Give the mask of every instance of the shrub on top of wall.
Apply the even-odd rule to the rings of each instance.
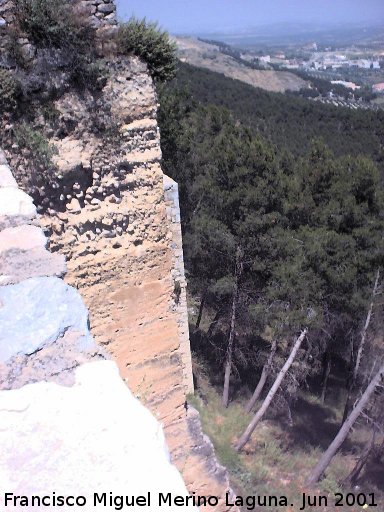
[[[57,149],[54,145],[49,143],[45,136],[41,132],[36,130],[30,125],[24,122],[14,127],[14,133],[15,141],[20,149],[26,150],[29,154],[29,157],[33,163],[35,168],[42,172],[48,172],[48,173],[54,169],[54,165],[52,161],[53,156],[57,153]]]
[[[82,33],[84,28],[81,24],[77,24],[72,12],[69,0],[16,0],[16,21],[20,30],[27,35],[29,41],[39,48],[66,48],[71,45],[79,43],[78,39],[82,36],[88,39],[87,34]]]
[[[97,58],[96,29],[80,16],[75,15],[71,0],[15,0],[16,6],[16,21],[14,29],[20,35],[24,35],[36,48],[54,52],[56,56],[51,61],[69,73],[70,80],[76,87],[93,89],[98,87],[99,79],[103,74],[103,69]]]
[[[117,43],[118,51],[123,54],[133,54],[139,56],[148,64],[149,70],[153,78],[159,81],[164,81],[171,80],[175,75],[177,62],[176,49],[176,44],[171,41],[167,32],[161,31],[158,27],[156,23],[149,23],[145,19],[139,20],[135,18],[131,18],[127,23],[120,24],[117,36]]]
[[[0,113],[9,112],[13,111],[17,107],[17,103],[20,96],[20,84],[10,71],[0,68]]]

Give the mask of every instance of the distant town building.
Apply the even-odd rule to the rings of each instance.
[[[308,44],[303,47],[304,50],[312,50],[317,51],[318,47],[316,43],[317,42],[313,42]]]
[[[384,83],[379,83],[372,86],[372,88],[373,92],[378,93],[384,93]]]
[[[343,87],[353,90],[357,90],[361,87],[352,82],[350,82],[339,80],[334,80],[336,81],[331,81],[332,84],[335,84],[345,86]]]
[[[370,69],[373,63],[372,62],[372,61],[364,59],[361,59],[357,61],[357,66],[360,68],[366,69]]]

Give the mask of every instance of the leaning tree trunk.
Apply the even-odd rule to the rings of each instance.
[[[363,451],[351,473],[346,477],[344,481],[344,485],[348,485],[352,486],[356,484],[362,471],[368,462],[371,456],[375,446],[375,442],[377,431],[377,427],[376,429],[375,424],[372,429],[372,436],[368,441]]]
[[[366,341],[367,333],[370,323],[372,315],[374,304],[374,300],[378,290],[380,275],[380,271],[378,268],[376,275],[373,289],[372,294],[372,299],[369,307],[364,326],[361,332],[360,341],[352,374],[348,388],[347,397],[343,417],[343,424],[348,416],[352,407],[352,401],[357,379],[362,357]]]
[[[356,359],[353,375],[353,382],[356,382],[357,377],[361,362],[363,352],[366,341],[367,331],[369,327],[373,309],[375,296],[376,296],[379,283],[380,272],[378,268],[376,275],[374,286],[372,293],[372,298],[363,329],[361,333],[361,337],[359,347],[357,354]]]
[[[201,321],[204,308],[205,304],[206,296],[206,291],[205,291],[202,296],[200,304],[199,309],[198,315],[195,327],[196,330],[199,329]]]
[[[270,353],[267,361],[263,368],[261,376],[258,383],[252,396],[245,407],[245,411],[249,413],[253,409],[263,390],[267,380],[277,348],[277,341],[273,340]]]
[[[324,359],[324,364],[322,382],[321,402],[324,404],[327,390],[328,382],[330,374],[331,368],[331,359],[330,355],[327,350],[325,354]]]
[[[211,322],[208,329],[207,334],[207,338],[210,339],[213,335],[215,329],[221,317],[223,316],[224,312],[224,308],[220,308],[216,313],[214,318]]]
[[[225,366],[224,386],[223,388],[222,403],[223,407],[228,407],[229,397],[229,388],[230,378],[232,366],[233,350],[235,330],[236,312],[237,303],[238,297],[237,284],[235,293],[233,298],[231,320],[230,331],[227,350]]]
[[[241,451],[242,449],[249,440],[254,430],[265,414],[269,407],[285,376],[291,366],[302,343],[307,333],[307,329],[304,329],[296,340],[289,357],[283,367],[280,371],[275,381],[262,405],[234,447],[237,451]]]
[[[313,470],[308,480],[308,485],[315,485],[321,478],[335,455],[348,435],[352,427],[368,403],[376,388],[380,383],[384,375],[384,363],[373,379],[372,379],[364,393],[341,428],[333,441],[321,458]]]
[[[230,330],[228,342],[225,365],[224,384],[223,388],[222,403],[223,407],[228,407],[229,399],[229,390],[230,378],[232,367],[233,351],[234,347],[235,333],[236,316],[239,293],[239,282],[242,272],[242,251],[240,247],[238,247],[236,253],[235,282],[235,286],[232,304]]]

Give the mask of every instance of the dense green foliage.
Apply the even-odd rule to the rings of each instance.
[[[33,127],[26,123],[22,123],[14,129],[15,141],[20,149],[28,150],[31,155],[31,162],[38,171],[48,171],[53,169],[52,157],[57,153],[56,147],[49,143],[42,133],[34,129]]]
[[[4,69],[0,69],[0,111],[1,113],[13,111],[17,105],[17,101],[20,95],[20,85],[11,72]]]
[[[333,344],[346,356],[352,333],[358,333],[366,310],[376,269],[382,265],[383,195],[378,167],[367,155],[371,154],[380,163],[378,137],[381,132],[380,114],[358,113],[313,105],[305,101],[253,89],[224,77],[187,66],[183,68],[176,83],[162,89],[159,115],[165,171],[179,182],[186,262],[191,292],[213,310],[221,313],[224,339],[228,332],[236,279],[236,255],[240,247],[242,257],[237,312],[237,339],[247,344],[247,335],[278,337],[283,354],[289,338],[303,326],[310,326],[310,348],[320,362],[322,353]],[[367,149],[356,136],[356,132],[368,140],[373,137]],[[315,136],[320,136],[338,151],[334,152]],[[282,140],[282,135],[290,130],[294,133]],[[336,131],[339,137],[329,137]],[[306,375],[302,364],[301,376]],[[231,111],[220,105],[231,106]]]
[[[117,38],[118,52],[125,54],[133,54],[142,58],[148,65],[149,70],[153,78],[160,81],[164,81],[171,80],[175,75],[177,61],[176,56],[176,45],[171,41],[167,32],[162,31],[158,28],[156,23],[148,23],[145,19],[139,20],[135,18],[131,18],[127,23],[120,24]]]

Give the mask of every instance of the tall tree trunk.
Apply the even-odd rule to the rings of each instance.
[[[345,422],[352,408],[352,389],[355,385],[352,381],[353,376],[354,356],[353,342],[351,339],[350,354],[349,375],[346,388],[347,389],[347,393],[341,425]]]
[[[381,444],[378,448],[375,454],[375,457],[379,462],[381,459],[384,455],[384,437]]]
[[[245,407],[245,411],[249,413],[252,410],[260,396],[266,383],[277,348],[277,341],[274,339],[272,343],[270,353],[267,362],[264,364],[261,376],[258,383],[252,396]]]
[[[356,484],[362,471],[366,465],[369,460],[371,456],[375,446],[375,442],[377,431],[376,425],[373,425],[371,438],[368,441],[364,449],[355,466],[349,475],[344,479],[344,484],[352,486]]]
[[[349,383],[346,402],[344,410],[343,419],[343,423],[344,423],[349,414],[352,407],[353,394],[355,389],[357,379],[362,357],[364,349],[366,342],[367,333],[371,320],[375,297],[378,289],[380,276],[380,271],[378,268],[376,275],[373,289],[372,294],[372,298],[367,314],[366,318],[360,337],[360,341],[351,378]]]
[[[205,304],[206,298],[206,292],[205,290],[202,296],[199,308],[198,316],[196,322],[195,328],[196,330],[199,329]]]
[[[324,405],[327,390],[328,382],[330,374],[331,368],[331,359],[330,355],[328,351],[326,351],[324,357],[323,375],[322,380],[322,384],[321,401]]]
[[[287,412],[287,416],[288,424],[291,428],[295,425],[294,424],[292,416],[292,412],[291,410],[289,401],[286,399]]]
[[[280,371],[276,379],[262,405],[234,447],[237,451],[241,451],[241,450],[249,440],[256,427],[265,414],[281,384],[286,374],[290,368],[303,341],[307,333],[307,329],[304,329],[296,340],[289,356],[283,367]]]
[[[364,393],[341,428],[336,436],[313,470],[308,480],[308,485],[315,485],[323,475],[330,463],[332,459],[338,451],[346,438],[355,422],[362,412],[368,403],[376,388],[380,383],[384,375],[384,364],[383,364],[366,389]]]
[[[238,246],[236,252],[235,275],[235,285],[232,303],[231,317],[230,330],[227,349],[225,367],[224,382],[222,400],[223,407],[228,407],[229,399],[229,388],[232,365],[233,354],[235,335],[236,316],[239,293],[239,282],[242,272],[242,251],[240,246]]]
[[[348,417],[352,409],[353,405],[353,391],[355,386],[354,382],[353,384],[350,383],[348,387],[347,394],[343,415],[342,422],[341,424],[343,425]]]
[[[223,308],[220,308],[216,313],[214,318],[210,324],[210,325],[207,332],[207,337],[210,338],[212,337],[214,330],[219,320],[223,314]]]
[[[233,349],[235,332],[236,310],[238,297],[237,286],[236,284],[236,289],[234,295],[232,303],[232,307],[231,320],[230,331],[227,350],[225,366],[224,385],[223,389],[222,402],[223,407],[228,407],[229,399],[229,387],[232,365]]]
[[[379,283],[380,272],[378,268],[376,275],[375,281],[372,293],[372,298],[363,329],[361,333],[360,343],[357,354],[353,374],[353,382],[356,382],[357,377],[361,362],[361,360],[366,341],[367,331],[369,327],[373,309],[374,305],[375,296],[376,296]]]

